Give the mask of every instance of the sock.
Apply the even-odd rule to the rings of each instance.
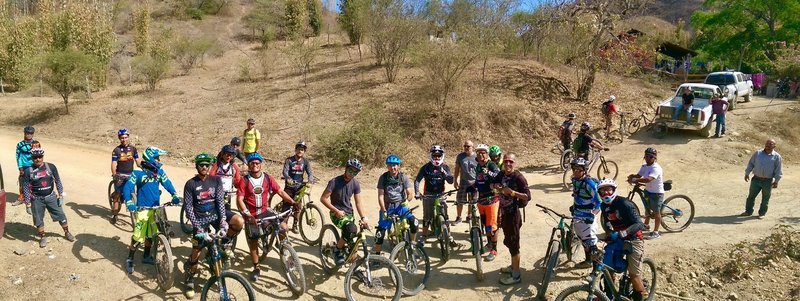
[[[142,255],[148,257],[151,256],[151,246],[145,246],[144,248],[144,252],[143,254],[145,255]]]
[[[642,301],[643,299],[643,297],[642,292],[634,291],[631,295],[633,301]]]

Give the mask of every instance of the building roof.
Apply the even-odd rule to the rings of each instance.
[[[685,48],[679,45],[669,42],[664,42],[659,46],[657,50],[658,52],[676,59],[682,59],[687,56],[691,55],[692,57],[697,56],[697,52],[690,49]]]

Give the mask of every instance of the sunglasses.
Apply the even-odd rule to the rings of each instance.
[[[349,168],[347,170],[346,168],[346,173],[352,176],[354,176],[358,175],[360,171],[355,169]]]
[[[261,165],[261,162],[259,161],[251,161],[247,163],[250,165]]]
[[[513,164],[516,162],[513,160],[504,160],[503,162],[506,164]]]
[[[572,168],[572,171],[575,172],[584,172],[587,171],[583,168]]]
[[[201,168],[210,168],[211,164],[205,163],[201,163],[203,164],[198,164],[198,167]]]
[[[464,148],[471,148],[474,146],[472,145],[463,145]]]

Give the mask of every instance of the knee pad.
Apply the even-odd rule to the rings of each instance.
[[[351,222],[344,226],[343,237],[344,238],[349,241],[352,240],[352,239],[357,232],[357,228],[355,224]]]
[[[487,234],[488,235],[493,235],[495,234],[493,230],[492,231],[493,227],[489,225],[486,225],[485,227],[485,231]]]
[[[384,241],[385,233],[385,231],[387,230],[378,228],[377,230],[378,230],[375,235],[376,241],[376,245],[382,245]]]
[[[418,231],[419,226],[419,222],[415,217],[414,219],[413,217],[409,219],[409,228],[411,233],[417,233]]]

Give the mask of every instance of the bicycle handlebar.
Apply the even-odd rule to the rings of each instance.
[[[548,214],[552,214],[551,213],[556,215],[563,219],[572,219],[572,217],[561,214],[543,205],[539,204],[535,204],[536,206],[541,208],[543,209],[542,211]]]
[[[167,202],[167,203],[157,206],[137,206],[137,210],[145,210],[158,209],[169,206],[173,206],[174,205],[170,202]],[[179,203],[178,205],[180,205]]]
[[[256,220],[258,224],[263,224],[276,220],[281,219],[285,217],[293,212],[293,208],[290,207],[289,209],[273,216],[266,217],[262,218]]]
[[[459,190],[457,189],[452,189],[454,190],[447,191],[440,193],[436,194],[422,195],[423,198],[439,198],[446,195],[451,195]]]

